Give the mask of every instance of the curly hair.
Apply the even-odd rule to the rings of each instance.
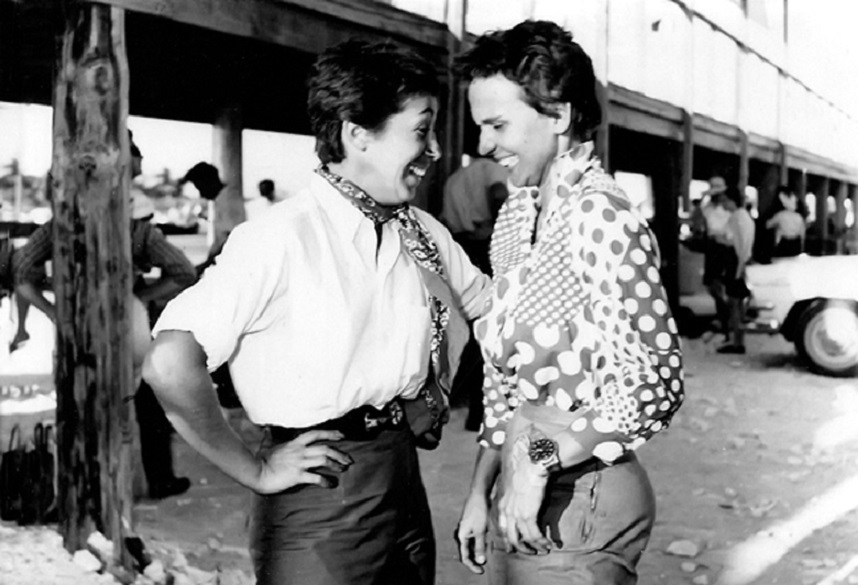
[[[316,152],[323,164],[341,162],[345,157],[341,136],[342,122],[349,121],[371,131],[381,130],[389,117],[401,110],[406,100],[416,96],[437,96],[440,88],[437,72],[432,64],[414,52],[389,42],[371,43],[360,40],[349,40],[325,51],[316,60],[308,81],[308,113],[312,130],[316,138]]]
[[[510,29],[491,32],[479,37],[472,47],[457,57],[455,63],[455,72],[466,81],[500,74],[519,85],[524,92],[526,102],[540,113],[556,117],[555,105],[569,103],[572,109],[572,133],[576,138],[589,139],[601,122],[602,112],[597,96],[595,75],[591,59],[573,39],[572,35],[553,22],[528,20]]]

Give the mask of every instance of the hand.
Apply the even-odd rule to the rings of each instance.
[[[548,473],[539,466],[531,462],[525,445],[518,440],[504,457],[503,467],[503,490],[498,509],[498,524],[510,550],[517,550],[526,554],[544,554],[550,552],[552,545],[551,541],[542,534],[537,523],[537,517],[543,501],[548,478]]]
[[[458,544],[460,561],[472,572],[478,574],[483,574],[486,561],[486,537],[488,529],[488,500],[484,495],[472,493],[467,500],[454,536]]]
[[[311,471],[324,468],[338,474],[345,470],[353,461],[351,457],[327,445],[316,444],[320,441],[338,441],[344,437],[340,432],[333,431],[313,430],[300,435],[292,441],[275,447],[265,454],[261,464],[256,491],[261,494],[277,493],[300,484],[314,484],[329,488],[336,486],[335,479]]]

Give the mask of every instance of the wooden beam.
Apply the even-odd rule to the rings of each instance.
[[[116,563],[128,567],[131,561],[122,544],[132,525],[130,454],[132,433],[127,399],[133,394],[130,311],[132,278],[129,212],[130,156],[126,123],[128,112],[128,71],[125,51],[123,11],[96,4],[71,2],[64,4],[66,26],[56,70],[52,174],[54,226],[53,258],[57,332],[55,379],[57,392],[58,489],[60,528],[67,550],[80,550],[92,530],[98,529],[114,542]]]
[[[219,249],[233,228],[246,220],[243,191],[242,124],[241,111],[236,107],[224,107],[215,121],[213,132],[213,158],[215,166],[219,169],[220,175],[225,187],[215,200],[214,247]]]
[[[680,187],[680,193],[683,209],[687,212],[691,212],[690,193],[690,185],[693,178],[694,148],[695,137],[692,117],[689,112],[684,112],[683,131],[682,154]]]
[[[854,184],[848,184],[848,199],[852,202],[853,218],[853,222],[850,234],[846,244],[847,251],[852,254],[858,254],[858,187]]]
[[[740,131],[739,144],[739,153],[738,186],[741,192],[744,194],[745,189],[748,185],[750,171],[749,168],[748,137],[746,133]]]
[[[848,195],[848,184],[843,181],[838,181],[835,194],[834,234],[828,234],[835,237],[835,253],[840,254],[845,253],[846,236],[847,232],[846,225],[846,202]]]
[[[221,32],[252,38],[314,53],[320,52],[326,48],[359,32],[372,36],[387,36],[412,45],[416,43],[442,50],[446,49],[449,33],[444,25],[431,20],[381,3],[356,2],[342,0],[200,0],[98,0],[103,3],[131,11],[149,14]]]

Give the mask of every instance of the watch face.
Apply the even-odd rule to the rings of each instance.
[[[535,463],[548,460],[555,456],[557,449],[555,442],[547,438],[543,438],[531,442],[529,450],[529,455],[532,462]]]

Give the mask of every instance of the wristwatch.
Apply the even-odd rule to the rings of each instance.
[[[558,470],[561,466],[558,451],[558,447],[556,442],[546,437],[541,438],[531,439],[528,450],[528,454],[532,463],[541,467],[548,473]]]

